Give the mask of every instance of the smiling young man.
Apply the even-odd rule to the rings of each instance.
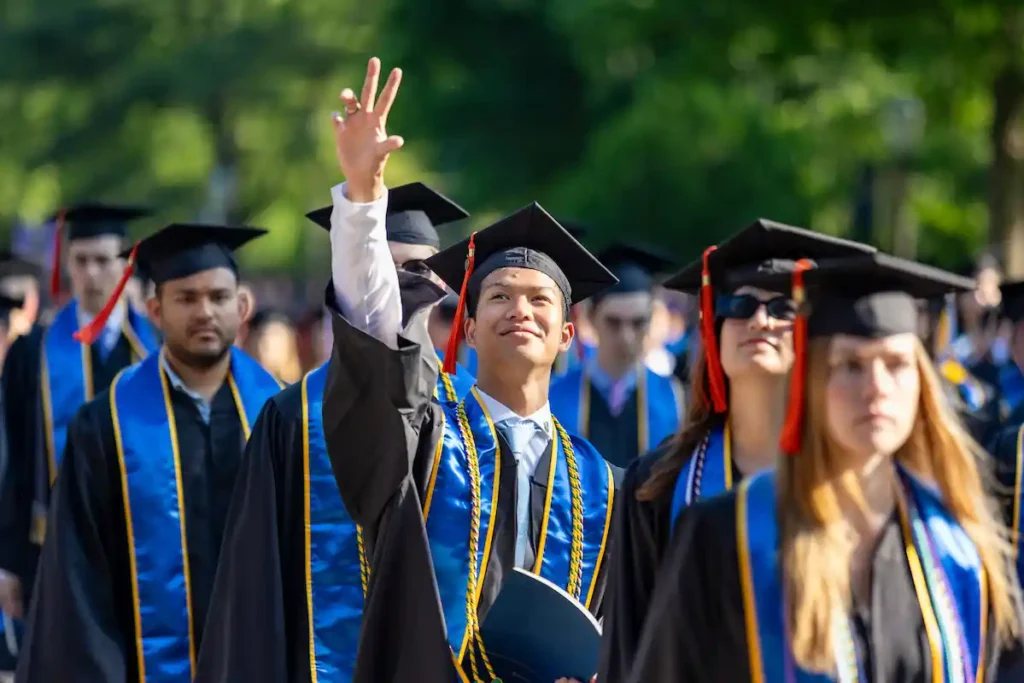
[[[9,456],[0,485],[0,605],[9,616],[21,618],[33,587],[40,546],[45,533],[45,520],[50,491],[63,455],[68,425],[81,405],[105,389],[120,370],[146,356],[160,345],[156,332],[140,313],[122,302],[114,308],[96,342],[85,347],[72,338],[75,330],[95,319],[114,290],[124,267],[121,253],[129,222],[148,214],[144,209],[96,204],[82,204],[69,208],[53,220],[58,222],[57,254],[61,248],[61,236],[67,244],[66,254],[73,298],[57,312],[50,325],[38,324],[12,344],[5,359],[2,383]],[[60,257],[54,264],[54,285],[60,282]]]
[[[648,248],[623,243],[610,245],[599,253],[600,261],[608,266],[619,280],[617,285],[591,298],[589,316],[599,340],[597,352],[556,380],[551,388],[551,404],[553,413],[575,433],[591,441],[609,462],[624,469],[634,459],[676,432],[680,424],[684,407],[682,387],[674,377],[663,377],[644,365],[645,343],[655,305],[653,274],[666,269],[671,264],[668,259]]]
[[[403,141],[386,135],[386,119],[398,89],[400,72],[394,70],[376,102],[379,61],[370,61],[361,101],[349,91],[342,92],[346,118],[335,117],[336,149],[347,182],[333,189],[332,242],[334,281],[328,293],[333,302],[334,348],[322,394],[325,443],[337,485],[349,514],[360,527],[368,565],[367,594],[353,680],[363,682],[391,680],[445,681],[494,679],[480,625],[513,567],[533,571],[561,587],[593,612],[600,608],[604,579],[602,569],[614,492],[612,470],[587,442],[568,435],[551,414],[547,401],[552,363],[574,338],[568,307],[615,283],[615,277],[537,204],[530,205],[427,260],[427,265],[462,296],[446,358],[450,365],[462,333],[479,358],[477,386],[462,402],[441,404],[431,399],[437,365],[425,324],[427,307],[439,298],[427,282],[402,288],[385,250],[383,219],[389,196],[382,177],[386,159]],[[337,277],[341,259],[365,259],[376,264],[372,277],[353,283]]]
[[[26,643],[19,662],[17,680],[26,683],[49,681],[177,683],[191,681],[202,636],[232,488],[250,427],[266,400],[280,390],[277,381],[253,360],[232,346],[244,308],[238,297],[238,272],[233,250],[266,232],[260,229],[173,224],[139,243],[137,257],[157,287],[148,304],[150,317],[165,336],[161,351],[118,375],[111,387],[80,409],[70,427],[61,474],[56,483],[50,514],[51,531],[43,548],[36,594],[30,613]],[[102,324],[101,319],[80,334],[87,342]]]

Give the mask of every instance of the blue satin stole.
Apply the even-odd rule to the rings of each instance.
[[[676,522],[682,510],[697,501],[731,490],[733,483],[733,466],[731,454],[731,437],[727,426],[713,428],[705,437],[680,472],[677,478],[671,506],[671,527],[674,531]]]
[[[311,681],[321,680],[340,683],[353,679],[363,607],[369,572],[364,551],[361,531],[348,514],[338,491],[326,446],[322,415],[323,397],[327,368],[326,364],[310,372],[303,380],[302,388],[306,593],[309,620]]]
[[[942,680],[949,683],[965,680],[964,672],[949,670],[959,661],[962,650],[966,648],[967,660],[978,681],[982,680],[985,632],[987,625],[986,587],[980,557],[968,536],[933,492],[907,473],[902,472],[912,513],[908,524],[902,525],[923,566],[922,581],[928,585],[919,587],[929,598],[922,601],[922,610],[933,613],[941,635],[930,633],[930,637],[941,638],[942,661],[932,663],[944,672]],[[767,683],[832,681],[832,677],[802,671],[792,661],[784,623],[782,582],[779,561],[775,472],[769,471],[744,479],[737,491],[737,540],[741,584],[746,616],[748,652],[751,680]],[[941,585],[945,581],[955,604],[944,606]],[[849,680],[853,677],[840,671],[840,681]],[[792,665],[793,679],[785,674]]]
[[[637,368],[638,375],[636,388],[638,431],[637,453],[641,454],[656,446],[679,429],[684,404],[681,390],[673,379],[661,376],[642,365]],[[553,382],[549,392],[549,398],[553,414],[566,425],[571,433],[588,438],[589,430],[591,393],[593,389],[584,363]]]
[[[435,388],[434,396],[440,402],[458,402],[467,395],[475,383],[475,378],[465,367],[457,363],[455,374],[449,375],[440,370]],[[435,351],[440,365],[444,364],[444,354],[440,351]]]
[[[443,404],[444,428],[435,453],[433,468],[424,501],[424,516],[450,644],[457,663],[462,661],[471,635],[466,612],[469,578],[471,509],[470,472],[467,451],[458,423],[458,403]],[[579,477],[582,512],[582,575],[579,579],[576,597],[589,608],[605,553],[613,508],[614,486],[611,468],[591,445],[581,439],[569,436]],[[556,439],[556,448],[550,459],[547,492],[533,572],[566,589],[571,585],[569,576],[572,520],[572,506],[567,455],[562,443]],[[479,540],[475,561],[478,575],[474,605],[478,606],[491,553],[500,480],[502,454],[493,422],[475,387],[463,400],[469,431],[478,456],[480,517]]]
[[[135,616],[136,654],[141,683],[189,683],[194,675],[196,648],[193,636],[192,602],[182,469],[168,377],[161,369],[159,352],[122,372],[113,382],[109,399],[120,471]],[[252,424],[265,402],[280,390],[277,380],[246,354],[232,346],[229,382],[246,438]],[[180,543],[169,542],[177,537]]]
[[[55,478],[65,449],[68,427],[80,406],[95,396],[90,347],[72,339],[79,326],[77,300],[73,299],[60,310],[44,334],[41,362],[41,385],[44,425],[44,435],[51,486]],[[160,347],[158,336],[151,324],[129,306],[121,331],[131,346],[134,361],[141,360]]]

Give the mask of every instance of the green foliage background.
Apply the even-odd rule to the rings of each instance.
[[[151,203],[161,211],[148,228],[170,219],[226,219],[270,227],[273,235],[245,253],[250,267],[295,272],[324,266],[326,240],[301,215],[329,201],[329,187],[339,181],[328,120],[342,86],[358,87],[368,55],[405,69],[405,81],[389,127],[408,141],[389,166],[389,184],[424,178],[467,206],[476,225],[536,198],[556,215],[589,223],[605,238],[624,233],[674,249],[682,262],[759,215],[843,235],[850,232],[862,171],[894,164],[881,116],[893,98],[917,98],[927,112],[924,134],[909,163],[914,176],[906,201],[921,228],[919,255],[949,266],[1006,233],[990,221],[995,109],[1007,97],[1024,102],[1024,10],[1009,0],[858,1],[728,0],[699,3],[659,0],[392,0],[371,3],[342,0],[0,0],[0,223],[41,219],[58,205],[86,197]],[[1024,217],[1024,176],[1009,176]],[[1024,103],[1014,124],[1024,137]]]

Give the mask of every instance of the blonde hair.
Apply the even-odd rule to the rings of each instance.
[[[853,547],[836,494],[838,466],[829,455],[837,447],[826,430],[825,406],[829,367],[829,338],[811,340],[809,347],[803,445],[798,454],[780,459],[778,470],[780,530],[792,648],[795,661],[807,670],[829,673],[835,669],[832,641],[833,617],[837,608],[847,613],[851,606],[850,570]],[[960,426],[946,403],[938,376],[921,343],[917,343],[916,358],[921,382],[917,416],[908,440],[896,453],[894,459],[939,488],[945,505],[976,546],[988,580],[990,615],[995,619],[994,637],[1005,642],[1021,631],[1017,615],[1019,596],[1014,573],[1014,553],[991,492],[991,476],[988,457]]]

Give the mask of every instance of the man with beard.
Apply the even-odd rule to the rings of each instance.
[[[64,450],[68,426],[81,405],[105,389],[119,371],[160,347],[157,333],[139,312],[116,299],[93,344],[83,345],[73,339],[74,330],[95,320],[114,291],[125,264],[118,254],[123,250],[128,223],[148,214],[141,208],[82,203],[58,214],[52,294],[59,294],[61,242],[67,242],[66,257],[73,298],[58,311],[50,324],[36,324],[29,333],[14,341],[5,358],[2,382],[8,449],[8,457],[0,487],[0,604],[7,615],[20,620],[30,597],[45,529],[47,506]]]
[[[49,681],[183,683],[192,679],[207,612],[232,488],[249,430],[265,401],[280,390],[274,378],[232,344],[244,309],[238,297],[238,270],[232,251],[266,232],[258,229],[173,224],[148,238],[133,250],[129,271],[136,255],[157,288],[147,303],[150,318],[165,335],[162,350],[117,376],[110,388],[82,408],[70,426],[64,460],[50,509],[50,531],[42,552],[37,587],[16,679],[24,683]],[[78,335],[88,343],[97,329],[91,326]]]

